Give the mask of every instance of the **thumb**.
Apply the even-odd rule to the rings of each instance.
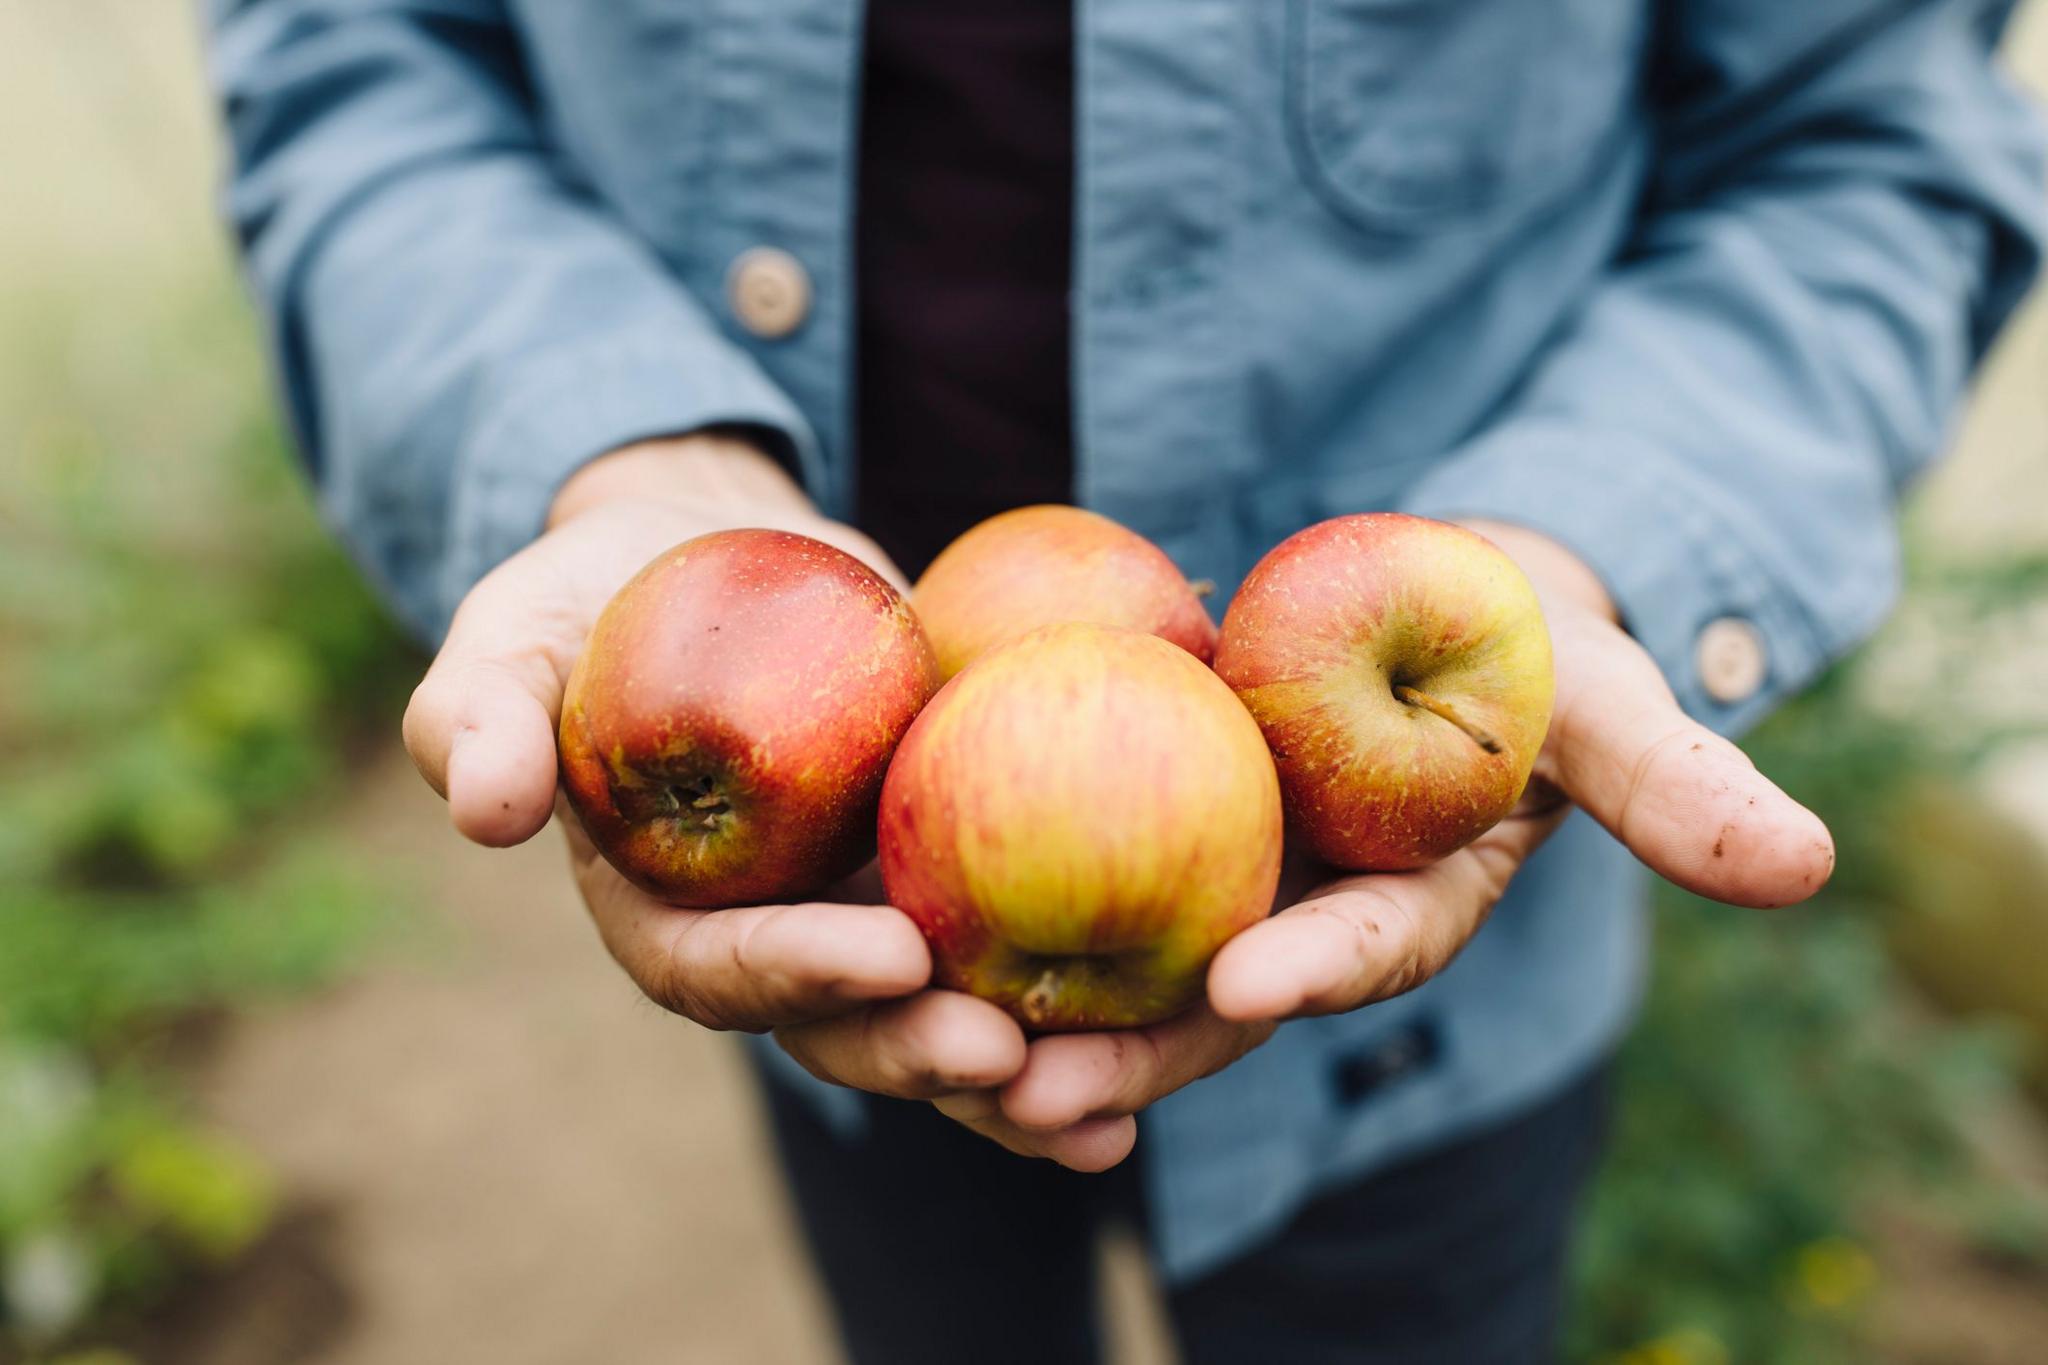
[[[536,575],[517,556],[480,582],[460,607],[442,649],[411,698],[402,724],[406,748],[425,779],[447,798],[453,823],[464,836],[488,846],[508,846],[530,838],[548,823],[557,782],[555,726],[563,689],[562,662],[567,656],[536,627],[555,616],[535,606],[545,584],[525,581]]]
[[[1807,899],[1825,883],[1834,868],[1834,841],[1823,822],[1761,774],[1737,746],[1684,715],[1650,655],[1617,627],[1588,618],[1557,639],[1558,705],[1539,770],[1618,838],[1649,868],[1683,888],[1717,901],[1757,908],[1786,905]]]

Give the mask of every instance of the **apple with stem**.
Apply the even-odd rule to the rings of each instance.
[[[1276,763],[1291,828],[1318,858],[1345,869],[1387,871],[1419,867],[1443,858],[1496,825],[1519,801],[1546,735],[1555,691],[1549,637],[1536,592],[1514,561],[1480,534],[1448,523],[1396,513],[1367,513],[1320,522],[1281,542],[1252,569],[1225,615],[1214,666],[1260,724]]]

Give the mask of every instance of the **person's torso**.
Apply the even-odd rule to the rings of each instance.
[[[1627,237],[1649,141],[1640,88],[1650,4],[1588,0],[1092,0],[1075,10],[1070,279],[1065,412],[1073,496],[1155,538],[1189,574],[1230,587],[1273,542],[1323,516],[1395,504],[1406,485],[1486,424]],[[564,165],[645,242],[800,406],[820,439],[806,481],[827,511],[847,517],[857,508],[858,205],[863,11],[857,0],[613,0],[599,7],[507,0],[520,22],[537,96]],[[1290,1025],[1238,1065],[1153,1107],[1145,1128],[1156,1235],[1169,1272],[1192,1273],[1279,1222],[1314,1188],[1471,1127],[1546,1092],[1611,1044],[1628,1011],[1640,967],[1637,870],[1605,835],[1579,817],[1529,864],[1489,924],[1445,974],[1409,996],[1345,1016]],[[762,1054],[794,1085],[808,1080],[766,1044]]]

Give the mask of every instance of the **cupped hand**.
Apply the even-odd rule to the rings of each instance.
[[[1801,902],[1825,884],[1835,862],[1832,840],[1823,823],[1758,772],[1739,748],[1684,715],[1651,657],[1617,625],[1613,606],[1591,571],[1554,542],[1518,527],[1475,525],[1518,560],[1541,595],[1553,642],[1557,691],[1551,727],[1521,808],[1481,838],[1436,864],[1411,872],[1342,876],[1294,895],[1283,881],[1282,911],[1227,942],[1210,966],[1205,1003],[1164,1023],[1142,1030],[1049,1036],[1031,1042],[1021,1071],[1001,1087],[946,1096],[937,1105],[950,1116],[1014,1151],[1096,1171],[1121,1161],[1135,1141],[1134,1114],[1178,1088],[1220,1070],[1265,1040],[1281,1019],[1344,1012],[1412,990],[1444,968],[1484,922],[1522,863],[1562,821],[1568,803],[1583,807],[1653,871],[1704,897],[1738,906],[1772,907]]]
[[[631,447],[594,461],[566,483],[553,504],[546,533],[479,582],[462,604],[404,719],[405,744],[423,775],[447,800],[456,829],[477,843],[504,847],[533,837],[557,807],[556,726],[568,673],[596,617],[619,587],[658,553],[698,534],[741,526],[783,528],[836,544],[901,585],[902,576],[871,540],[821,516],[766,454],[740,441],[698,435]],[[956,993],[926,990],[932,964],[922,936],[910,918],[883,904],[872,874],[833,891],[831,900],[706,912],[668,906],[631,887],[596,851],[565,804],[560,810],[578,887],[610,954],[652,1001],[711,1028],[762,1031],[793,1024],[798,1058],[825,1077],[878,1092],[922,1099],[1008,1080],[1023,1064],[1025,1041],[1017,1025],[992,1005]],[[830,1016],[849,1031],[810,1048],[803,1024]]]

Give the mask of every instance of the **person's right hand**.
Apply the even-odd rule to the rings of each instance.
[[[901,575],[870,539],[818,515],[795,484],[761,451],[737,440],[698,435],[630,447],[596,460],[566,482],[552,505],[547,532],[480,581],[460,606],[441,650],[413,697],[404,720],[405,745],[422,774],[447,800],[456,829],[479,844],[506,847],[534,836],[557,807],[556,727],[566,678],[599,612],[623,583],[664,549],[702,533],[744,526],[783,528],[836,544],[901,585]],[[560,809],[579,888],[610,954],[652,1001],[710,1028],[777,1032],[785,1048],[811,1071],[829,1080],[884,1094],[923,1099],[1002,1084],[1022,1069],[1026,1043],[1019,1027],[997,1007],[959,993],[925,989],[932,969],[926,943],[912,921],[857,884],[830,902],[698,911],[664,905],[633,888],[600,856],[564,804]]]

